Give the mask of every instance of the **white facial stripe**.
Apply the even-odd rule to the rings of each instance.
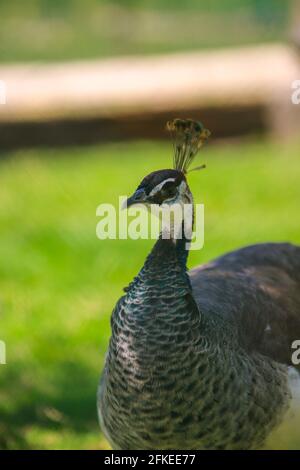
[[[165,183],[170,181],[174,182],[175,180],[175,178],[170,178],[166,179],[159,184],[154,187],[150,193],[149,196],[153,196],[158,192],[161,190]]]

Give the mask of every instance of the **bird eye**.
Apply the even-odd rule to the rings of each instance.
[[[177,189],[175,185],[171,182],[167,182],[163,187],[161,190],[162,195],[169,198],[175,196],[177,192]]]

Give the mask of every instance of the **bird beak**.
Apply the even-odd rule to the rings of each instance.
[[[126,209],[135,204],[146,202],[147,197],[144,189],[137,189],[134,194],[126,200],[124,202],[122,205],[122,209]]]

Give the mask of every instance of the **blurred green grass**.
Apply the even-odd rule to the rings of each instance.
[[[106,448],[107,444],[98,429],[95,400],[98,378],[102,367],[110,330],[109,321],[110,313],[124,286],[131,280],[141,266],[153,242],[124,240],[99,241],[96,237],[96,207],[102,202],[117,203],[119,194],[130,194],[145,174],[155,169],[169,167],[171,162],[171,146],[164,143],[130,143],[80,149],[31,151],[17,152],[0,161],[0,338],[7,344],[7,365],[0,366],[0,447],[19,448],[48,448],[53,449]],[[189,178],[196,202],[205,203],[205,245],[203,251],[192,251],[189,263],[193,266],[242,245],[265,241],[289,241],[300,243],[299,203],[300,193],[299,145],[284,146],[262,141],[237,144],[208,145],[197,160],[208,162],[206,172],[192,173]]]

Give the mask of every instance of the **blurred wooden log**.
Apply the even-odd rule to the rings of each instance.
[[[83,143],[120,138],[130,138],[164,136],[162,122],[171,116],[194,116],[200,118],[218,136],[242,134],[265,129],[271,122],[268,111],[279,99],[291,103],[291,82],[300,77],[300,69],[296,52],[287,46],[276,44],[220,51],[181,54],[153,57],[111,59],[102,61],[44,65],[40,64],[5,66],[0,66],[0,79],[6,82],[7,104],[0,106],[0,146],[29,145]]]
[[[273,45],[214,52],[179,54],[157,57],[112,59],[99,62],[84,62],[64,64],[4,66],[0,67],[0,78],[6,82],[7,94],[7,105],[0,108],[0,122],[31,121],[45,121],[70,118],[110,117],[131,114],[185,109],[189,107],[215,107],[250,106],[264,105],[283,91],[299,73],[299,68],[292,50],[284,45]]]

